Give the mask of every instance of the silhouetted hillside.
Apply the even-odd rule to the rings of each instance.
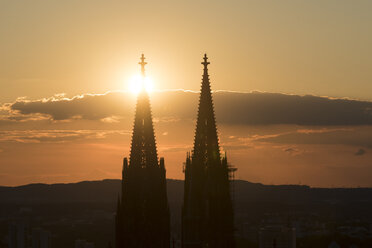
[[[330,203],[353,202],[372,202],[372,188],[314,188],[304,185],[265,185],[257,183],[252,183],[245,181],[237,180],[239,181],[235,181],[235,192],[236,200],[241,201],[248,201],[255,202],[259,201],[268,202],[285,202],[294,204],[297,203],[313,203],[317,202]]]
[[[235,194],[234,192],[236,206],[243,202],[263,202],[297,204],[312,203],[329,203],[333,204],[340,203],[372,203],[372,188],[312,188],[308,186],[296,185],[266,185],[239,180],[234,182]],[[112,202],[116,202],[120,189],[121,181],[116,179],[108,179],[100,181],[86,181],[77,183],[59,184],[35,184],[13,187],[0,187],[0,202],[7,203],[54,203],[63,202],[67,203],[76,202],[102,202],[107,203]],[[183,181],[168,179],[167,181],[169,201],[177,204],[182,202],[183,196]]]
[[[97,247],[106,247],[108,241],[113,240],[114,228],[114,219],[119,191],[121,186],[121,180],[88,181],[75,183],[49,185],[45,184],[33,184],[15,187],[0,187],[0,240],[4,240],[8,232],[8,224],[15,220],[22,220],[31,227],[43,227],[53,233],[53,248],[73,247],[75,239],[84,239],[94,242]],[[247,238],[254,242],[262,221],[282,219],[285,223],[289,217],[295,223],[303,223],[298,232],[311,236],[312,229],[306,226],[318,223],[324,223],[328,232],[333,232],[337,226],[350,225],[348,224],[363,221],[372,224],[372,188],[333,189],[323,188],[312,188],[307,186],[291,185],[274,186],[237,180],[234,184],[236,235],[242,238]],[[181,209],[183,198],[183,181],[167,179],[169,203],[171,211],[171,228],[173,237],[179,238],[181,230]],[[0,243],[0,248],[7,245]],[[246,229],[248,225],[250,229]],[[244,245],[240,247],[248,247]]]

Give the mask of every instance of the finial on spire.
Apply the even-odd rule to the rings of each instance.
[[[141,73],[144,78],[145,76],[145,64],[146,66],[147,62],[145,62],[145,59],[144,54],[142,54],[140,59],[142,60],[138,63],[141,65]]]
[[[203,64],[205,69],[207,68],[207,67],[210,63],[209,61],[208,63],[208,58],[206,53],[205,52],[203,59],[204,61],[200,64]]]

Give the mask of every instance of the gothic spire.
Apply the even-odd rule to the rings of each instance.
[[[145,56],[142,54],[140,61],[142,80],[141,84],[142,88],[138,95],[136,107],[130,155],[130,159],[124,158],[123,163],[121,199],[118,200],[118,207],[116,221],[116,239],[115,248],[142,248],[147,247],[170,248],[170,219],[166,183],[166,171],[163,157],[158,160],[149,96],[144,88],[143,81],[145,78]]]
[[[200,248],[204,247],[215,248],[234,248],[234,221],[232,203],[230,193],[229,178],[228,174],[229,170],[226,157],[221,160],[219,148],[218,137],[208,71],[209,60],[205,53],[202,64],[204,68],[197,120],[193,154],[191,159],[188,154],[186,159],[185,168],[184,201],[182,216],[182,248]]]
[[[194,143],[193,160],[197,160],[201,163],[205,165],[210,164],[214,164],[214,162],[220,161],[220,155],[218,139],[216,124],[215,119],[213,103],[209,78],[208,71],[208,66],[210,63],[206,54],[205,53],[202,64],[204,67],[200,97],[196,131]]]
[[[137,101],[132,139],[132,143],[130,157],[130,165],[134,165],[144,167],[149,166],[153,166],[158,165],[158,160],[155,139],[154,130],[152,120],[151,109],[150,104],[149,97],[147,93],[144,89],[145,69],[146,64],[144,55],[143,53],[140,59],[142,60],[138,63],[141,65],[142,82],[142,88],[137,98]]]

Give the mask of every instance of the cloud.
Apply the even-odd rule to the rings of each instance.
[[[62,99],[53,97],[45,99],[35,100],[32,101],[24,99],[19,99],[14,103],[10,105],[11,110],[19,113],[23,115],[38,114],[42,114],[49,115],[54,120],[63,120],[75,118],[78,118],[90,120],[98,120],[113,116],[130,114],[130,110],[127,97],[120,92],[112,92],[104,94],[87,94],[70,98],[62,98]]]
[[[226,151],[243,150],[254,148],[252,145],[244,144],[238,145],[240,144],[233,145],[235,144],[230,144],[228,145],[221,145],[221,149],[225,150]]]
[[[287,147],[289,148],[285,148],[282,150],[290,155],[294,156],[297,155],[304,153],[304,151],[302,151],[296,148],[292,147]]]
[[[288,124],[316,126],[353,125],[368,125],[372,124],[372,102],[361,101],[345,99],[334,99],[326,97],[311,96],[309,95],[304,96],[273,93],[262,93],[258,92],[248,93],[236,93],[223,92],[215,94],[215,102],[217,117],[223,122],[236,124],[251,125]]]
[[[290,153],[291,154],[297,152],[298,152],[298,150],[294,148],[287,148],[285,149],[284,150],[284,151]]]
[[[13,131],[0,131],[0,142],[7,142],[30,143],[42,143],[40,142],[49,143],[60,143],[90,139],[101,139],[105,138],[109,135],[117,134],[120,135],[128,135],[131,133],[129,131],[117,130],[21,130],[23,131],[17,130]]]
[[[360,156],[361,156],[365,154],[366,152],[367,151],[361,148],[353,155]]]
[[[243,150],[254,148],[255,148],[253,142],[252,144],[253,139],[249,138],[239,138],[235,136],[229,136],[227,140],[224,142],[220,144],[221,149],[226,150],[224,151]]]
[[[106,117],[101,119],[102,122],[109,123],[119,123],[120,121],[120,117],[114,116],[110,116],[112,117]]]
[[[187,145],[172,145],[174,146],[160,147],[159,146],[159,151],[164,152],[186,152],[191,150],[192,148],[191,146]]]
[[[264,142],[280,144],[297,144],[316,145],[320,144],[327,145],[337,145],[341,144],[346,145],[363,147],[368,148],[372,148],[372,127],[368,126],[362,126],[355,128],[339,128],[331,128],[327,129],[323,128],[319,130],[313,130],[313,131],[301,129],[296,130],[288,132],[279,133],[275,135],[260,136],[254,140],[258,142]]]
[[[245,93],[220,91],[214,93],[214,101],[217,121],[222,124],[243,125],[260,125],[289,124],[309,126],[339,126],[372,125],[372,102],[346,99],[337,99],[307,95],[303,96],[274,93],[263,93],[257,92]],[[90,120],[101,120],[108,123],[116,122],[122,117],[132,117],[135,104],[134,96],[126,92],[110,92],[103,94],[87,94],[71,98],[57,97],[30,101],[24,98],[19,99],[7,107],[12,114],[7,120],[18,118],[21,120],[32,115],[36,118],[43,118],[47,116],[53,120],[83,119]],[[184,119],[194,119],[197,113],[198,99],[198,93],[187,91],[163,91],[153,93],[151,97],[154,119],[161,121],[178,121]]]

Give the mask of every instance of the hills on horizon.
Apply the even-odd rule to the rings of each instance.
[[[50,231],[55,235],[53,243],[58,248],[72,246],[75,239],[85,239],[95,243],[97,247],[107,247],[107,242],[114,239],[114,231],[113,226],[118,196],[121,186],[121,179],[107,179],[98,181],[84,181],[76,183],[52,184],[32,184],[13,187],[0,186],[0,237],[7,234],[9,222],[16,220],[22,220],[28,223],[32,227],[42,227]],[[308,232],[307,225],[317,225],[322,222],[331,232],[338,226],[348,225],[352,223],[372,223],[372,188],[314,188],[304,185],[267,185],[238,180],[233,183],[236,235],[255,241],[259,226],[266,221],[275,221],[282,224],[290,220],[294,223],[301,223],[301,231]],[[183,189],[184,181],[180,180],[167,179],[168,200],[171,214],[171,224],[174,237],[179,237],[181,232],[181,216],[183,200]],[[326,236],[325,243],[329,244],[330,240]],[[246,244],[240,247],[248,247]]]
[[[294,204],[300,204],[314,202],[323,203],[358,202],[372,202],[372,188],[317,188],[304,185],[267,185],[240,180],[235,180],[233,184],[235,201],[238,206],[240,202],[282,202]],[[8,186],[0,186],[0,202],[5,203],[37,203],[70,202],[115,202],[120,191],[121,179],[106,179],[97,181],[85,181],[74,183],[45,184],[39,183],[12,187]],[[183,180],[167,179],[168,197],[170,202],[181,204],[183,199]]]

